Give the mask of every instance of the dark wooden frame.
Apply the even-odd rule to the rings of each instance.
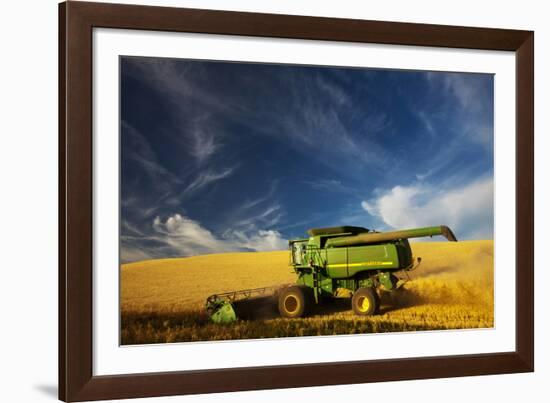
[[[534,97],[534,32],[525,31],[294,16],[96,3],[68,2],[59,5],[59,398],[66,401],[77,401],[295,387],[507,373],[534,371],[534,266],[533,237],[534,207],[533,203]],[[516,166],[516,350],[500,353],[293,365],[105,376],[92,375],[92,103],[92,31],[94,27],[307,39],[513,51],[516,55],[516,120]]]

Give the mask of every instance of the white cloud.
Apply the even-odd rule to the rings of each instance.
[[[224,252],[229,250],[223,242],[219,240],[208,230],[200,225],[200,223],[179,214],[171,215],[164,223],[157,215],[153,222],[153,228],[157,235],[157,239],[171,247],[179,253],[183,255],[194,255],[203,253]]]
[[[286,249],[288,245],[288,241],[282,238],[280,232],[273,230],[259,230],[250,234],[240,231],[235,231],[227,232],[224,237],[225,241],[234,246],[237,250],[246,249],[257,251],[267,251],[282,250]]]
[[[251,249],[258,251],[262,251],[283,250],[287,248],[288,244],[288,240],[282,239],[281,235],[278,231],[272,230],[259,230],[257,234],[255,234],[250,237],[246,246]]]
[[[253,231],[227,230],[222,237],[218,237],[198,222],[179,214],[175,214],[162,221],[159,216],[154,219],[152,227],[155,233],[150,239],[169,247],[174,253],[184,256],[212,253],[219,253],[235,251],[266,251],[286,249],[288,244],[287,240],[283,239],[278,231],[262,229]]]
[[[434,186],[428,186],[417,183],[409,186],[398,186],[386,191],[382,191],[377,198],[362,202],[362,207],[371,215],[379,218],[388,226],[392,228],[407,228],[438,225],[449,225],[460,238],[493,238],[493,178],[485,178],[473,182],[461,187],[447,189]]]

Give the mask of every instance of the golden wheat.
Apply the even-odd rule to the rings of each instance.
[[[290,283],[295,280],[295,275],[288,265],[288,251],[216,254],[174,259],[163,259],[126,264],[121,267],[122,344],[246,338],[278,337],[333,334],[489,327],[493,327],[493,241],[464,241],[456,243],[430,242],[411,243],[414,255],[423,257],[421,265],[409,274],[411,280],[400,291],[382,294],[380,315],[369,317],[357,317],[349,310],[349,301],[340,300],[316,310],[307,318],[289,320],[278,318],[274,309],[270,311],[259,320],[242,321],[226,326],[210,324],[203,310],[204,300],[208,295],[234,290]]]

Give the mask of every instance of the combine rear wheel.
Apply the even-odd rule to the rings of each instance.
[[[379,298],[376,292],[373,288],[368,288],[364,287],[359,289],[354,292],[352,299],[352,308],[355,314],[365,316],[374,314],[378,312],[379,304]]]
[[[309,288],[301,286],[290,286],[280,291],[278,303],[278,308],[281,316],[288,318],[296,318],[304,316],[308,311],[311,301]]]

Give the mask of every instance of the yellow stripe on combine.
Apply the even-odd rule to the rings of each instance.
[[[371,261],[369,262],[356,263],[342,264],[327,264],[327,267],[332,267],[336,268],[337,267],[345,267],[370,266],[393,265],[394,263],[391,261]]]

